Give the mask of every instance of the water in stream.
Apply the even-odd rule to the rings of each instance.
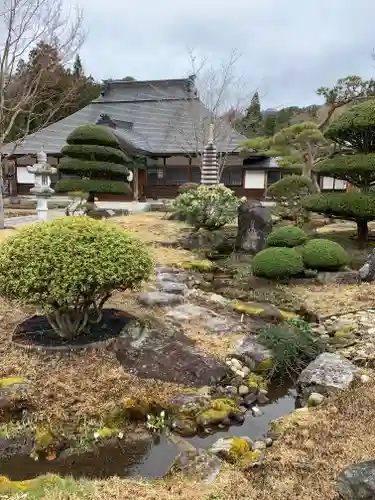
[[[118,441],[114,444],[99,446],[94,451],[73,455],[64,456],[64,454],[54,461],[34,460],[27,455],[17,456],[0,460],[0,475],[8,476],[12,480],[19,480],[30,479],[43,474],[51,473],[58,474],[62,476],[71,475],[77,478],[105,478],[110,476],[155,478],[163,476],[167,471],[180,450],[176,444],[172,444],[164,434],[156,442],[151,436],[133,441]],[[235,435],[240,437],[245,436],[255,439],[262,437],[268,430],[270,422],[293,411],[297,405],[295,391],[287,386],[269,387],[270,404],[262,407],[263,416],[253,417],[250,410],[247,414],[245,422],[240,426],[233,426],[228,430],[203,437],[195,437],[186,439],[195,447],[207,449],[220,437]]]

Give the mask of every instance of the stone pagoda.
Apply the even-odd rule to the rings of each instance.
[[[32,166],[27,167],[28,172],[34,174],[35,178],[34,183],[34,187],[30,189],[30,193],[36,195],[37,199],[37,211],[38,219],[45,220],[48,218],[48,200],[55,191],[51,188],[51,176],[57,172],[57,168],[50,166],[47,162],[47,156],[43,149],[37,154],[37,163]]]
[[[214,125],[210,123],[209,129],[208,142],[204,149],[202,161],[201,178],[201,184],[206,186],[210,186],[218,184],[219,180],[219,168],[217,156],[217,151],[216,147],[214,143]]]

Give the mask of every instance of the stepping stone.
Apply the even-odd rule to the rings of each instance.
[[[179,295],[160,291],[154,291],[150,292],[146,292],[142,293],[138,296],[138,300],[142,305],[151,306],[167,306],[175,304],[181,304],[184,300],[182,296],[183,295]]]
[[[208,317],[205,321],[205,326],[210,330],[216,333],[229,333],[243,330],[244,326],[240,324],[231,321],[221,316],[214,316]]]
[[[186,285],[182,283],[178,283],[170,281],[157,281],[155,284],[156,288],[160,291],[173,294],[179,294],[183,295],[187,293],[188,289]]]
[[[169,318],[178,322],[182,322],[191,320],[196,319],[202,316],[206,315],[212,315],[212,312],[205,308],[191,304],[184,304],[179,306],[175,307],[168,312],[166,316]]]

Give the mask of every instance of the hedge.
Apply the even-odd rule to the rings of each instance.
[[[74,158],[78,159],[89,160],[96,160],[115,163],[124,165],[124,164],[129,162],[130,160],[124,152],[119,149],[116,149],[108,146],[98,145],[74,144],[69,144],[64,146],[61,151],[63,155]]]
[[[335,271],[348,264],[350,260],[349,255],[343,247],[337,243],[327,239],[315,239],[309,241],[301,250],[304,264],[309,268],[320,270],[328,270]]]
[[[65,193],[73,191],[88,192],[100,193],[123,194],[129,194],[132,192],[130,186],[126,183],[121,181],[117,181],[93,179],[62,179],[57,182],[55,188],[56,192]]]
[[[297,227],[291,226],[287,226],[285,227],[277,228],[270,233],[267,239],[268,246],[277,247],[294,247],[305,244],[308,239],[308,235],[301,229]]]
[[[304,268],[303,262],[301,254],[292,248],[272,247],[264,250],[255,255],[252,261],[252,267],[253,273],[257,276],[261,276],[272,279],[283,278],[287,278],[301,274]]]
[[[59,165],[59,170],[61,173],[72,174],[80,174],[83,176],[87,176],[90,174],[95,174],[100,173],[105,174],[110,173],[124,175],[127,170],[126,166],[115,163],[85,160],[80,160],[68,157],[65,157],[60,160]]]
[[[318,194],[307,197],[302,202],[305,209],[314,212],[331,216],[341,217],[345,219],[357,221],[359,219],[370,221],[375,220],[375,193],[363,193],[352,192],[348,193],[336,193]]]
[[[96,125],[82,125],[73,130],[68,136],[66,140],[68,144],[90,144],[94,145],[99,144],[115,148],[119,148],[119,144],[117,139],[111,132],[108,128],[102,126]]]

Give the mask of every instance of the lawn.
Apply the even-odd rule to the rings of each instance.
[[[214,486],[205,486],[177,477],[172,480],[142,481],[115,478],[91,481],[61,481],[43,491],[38,488],[26,498],[45,498],[52,500],[70,499],[115,500],[137,497],[147,500],[271,500],[289,499],[335,500],[334,481],[342,468],[356,461],[371,458],[375,443],[375,433],[371,433],[375,400],[375,383],[371,383],[346,393],[326,407],[309,412],[308,422],[292,423],[287,426],[283,436],[269,451],[264,466],[246,473],[231,465],[226,465]],[[176,384],[141,378],[123,368],[112,352],[105,350],[86,351],[65,356],[48,355],[15,348],[11,341],[11,334],[17,323],[34,313],[33,308],[18,308],[1,300],[0,305],[0,377],[24,377],[32,382],[31,397],[37,409],[37,419],[41,422],[52,422],[58,428],[73,427],[88,419],[98,422],[126,398],[144,398],[166,401],[183,389]],[[116,218],[112,221],[138,236],[150,246],[158,266],[173,266],[193,258],[193,254],[187,250],[162,246],[163,243],[174,241],[189,228],[185,224],[166,220],[160,213],[146,213]],[[313,286],[298,285],[289,288],[298,298],[323,315],[364,308],[371,304],[372,285],[350,286]],[[222,358],[236,338],[236,334],[210,336],[199,322],[190,322],[185,329],[185,334],[196,342],[206,352]],[[136,293],[115,293],[107,305],[140,315],[146,313],[136,300]],[[163,310],[154,307],[151,315],[163,322]],[[12,230],[0,232],[0,240],[8,237]],[[362,408],[358,412],[358,400]]]

